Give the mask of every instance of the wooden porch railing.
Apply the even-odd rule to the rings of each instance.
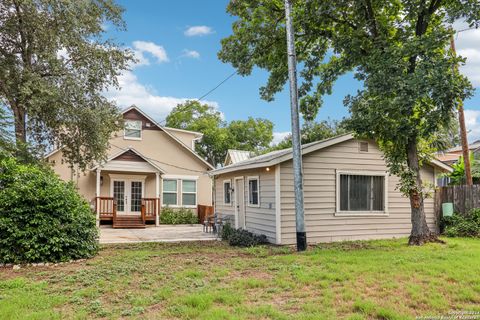
[[[116,202],[115,202],[113,197],[96,197],[95,200],[96,207],[95,211],[99,213],[100,217],[100,220],[115,220],[117,208]]]
[[[144,219],[144,221],[155,221],[157,213],[158,214],[160,214],[161,213],[157,211],[159,208],[158,204],[159,200],[158,198],[142,198],[142,219]]]

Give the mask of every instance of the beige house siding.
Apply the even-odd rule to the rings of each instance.
[[[230,216],[231,221],[235,221],[235,202],[234,204],[235,195],[232,193],[232,205],[224,205],[223,188],[223,184],[225,180],[230,180],[234,187],[235,178],[243,177],[245,184],[243,196],[245,205],[245,221],[246,229],[254,233],[266,235],[271,243],[276,241],[276,210],[275,205],[276,201],[275,196],[275,168],[270,168],[268,172],[264,167],[260,169],[239,171],[234,173],[221,175],[215,177],[215,211],[224,216]],[[248,177],[259,177],[259,207],[248,205]]]
[[[410,211],[410,206],[408,198],[403,197],[396,188],[399,178],[394,176],[387,176],[387,185],[388,216],[335,216],[336,208],[336,170],[368,172],[388,171],[381,152],[375,143],[369,141],[369,152],[359,152],[358,140],[349,140],[303,156],[305,215],[305,222],[308,242],[312,243],[345,240],[371,239],[409,236],[411,230]],[[295,223],[293,177],[292,160],[281,164],[280,192],[281,196],[281,234],[282,244],[294,244],[296,240]],[[433,199],[425,199],[425,208],[428,226],[435,231]],[[424,181],[434,183],[434,170],[430,166],[422,169],[422,177]]]
[[[181,180],[181,176],[192,177],[198,177],[197,184],[197,204],[207,205],[211,205],[212,201],[212,180],[207,174],[208,169],[207,165],[171,137],[161,130],[142,130],[142,140],[136,140],[124,139],[122,130],[115,135],[115,137],[110,140],[111,148],[108,152],[108,158],[125,150],[130,147],[139,152],[146,157],[165,172],[165,175],[171,175],[178,176]],[[127,175],[133,178],[139,175],[147,175],[145,183],[145,197],[155,197],[155,174],[150,173],[120,172],[102,171],[102,175],[103,183],[101,187],[101,196],[110,196],[110,185],[109,174],[115,173]],[[77,184],[79,191],[91,204],[95,196],[96,188],[96,173],[88,170],[83,173],[81,172],[73,176],[73,181]],[[49,156],[47,160],[51,163],[54,170],[63,180],[68,181],[72,180],[72,171],[66,163],[62,163],[62,152],[60,151]],[[181,190],[179,190],[178,197],[181,198]],[[182,139],[186,139],[186,135],[182,134]],[[160,195],[162,186],[160,182]],[[170,131],[176,135],[179,133]]]

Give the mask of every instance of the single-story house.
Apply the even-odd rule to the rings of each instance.
[[[195,142],[202,138],[202,133],[166,127],[159,124],[137,107],[133,106],[122,112],[124,120],[124,129],[114,134],[109,141],[110,146],[105,162],[93,164],[84,174],[70,167],[63,159],[61,147],[46,156],[54,171],[65,181],[74,181],[79,191],[97,212],[97,221],[113,221],[114,227],[144,227],[147,220],[158,224],[161,207],[168,206],[173,208],[186,207],[196,211],[197,205],[212,205],[212,181],[207,172],[214,168],[195,152]]]
[[[302,145],[304,182],[305,221],[308,242],[312,243],[351,240],[388,238],[409,236],[411,230],[410,201],[396,188],[400,178],[388,174],[383,155],[375,142],[355,139],[350,133],[338,137]],[[270,242],[278,244],[294,244],[296,240],[292,156],[291,148],[272,152],[214,170],[210,172],[214,179],[214,196],[215,212],[233,221],[236,228],[244,228],[255,233],[266,235]],[[449,166],[437,160],[433,160],[421,169],[422,180],[434,186],[436,174],[452,171]],[[426,198],[425,203],[427,221],[430,228],[436,231],[433,198]]]

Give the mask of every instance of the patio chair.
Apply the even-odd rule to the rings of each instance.
[[[210,216],[206,216],[203,223],[203,231],[207,233],[209,232],[209,228],[213,233],[215,226],[215,219],[214,215],[208,215]]]

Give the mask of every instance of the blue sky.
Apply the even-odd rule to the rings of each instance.
[[[176,104],[188,99],[198,98],[214,87],[234,71],[233,67],[223,63],[217,59],[221,39],[231,34],[231,25],[235,18],[226,13],[227,0],[196,1],[190,0],[164,1],[144,0],[140,2],[123,0],[118,2],[126,9],[124,16],[127,26],[127,32],[117,32],[107,25],[107,35],[135,51],[140,62],[120,77],[122,90],[108,93],[122,108],[135,104],[160,121]],[[290,131],[289,94],[287,88],[278,94],[274,102],[267,102],[260,99],[258,90],[265,82],[268,75],[264,70],[255,70],[251,76],[246,77],[234,76],[203,100],[218,107],[227,121],[251,117],[262,117],[270,120],[275,124],[276,140]],[[325,97],[323,106],[320,110],[318,119],[340,119],[349,114],[342,102],[345,95],[356,92],[361,86],[350,74],[338,80],[331,96]],[[468,65],[462,69],[470,78],[476,87],[480,87],[480,29],[461,33],[457,39],[457,51],[470,59]],[[476,96],[465,104],[466,113],[471,139],[480,138],[480,89]]]

